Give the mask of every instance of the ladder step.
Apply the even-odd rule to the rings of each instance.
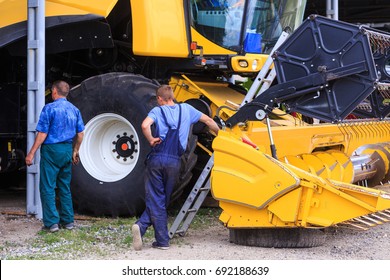
[[[169,237],[172,238],[176,233],[183,237],[186,232],[193,219],[201,206],[210,189],[210,174],[214,161],[214,156],[212,155],[209,160],[198,179],[190,194],[187,198],[179,213],[175,219],[169,231]]]

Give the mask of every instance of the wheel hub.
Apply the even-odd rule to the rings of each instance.
[[[85,125],[85,134],[83,142],[80,148],[80,159],[83,166],[91,176],[102,182],[114,182],[122,179],[132,172],[136,165],[139,159],[140,144],[140,139],[134,126],[124,117],[114,113],[106,113],[95,116]]]
[[[125,133],[124,131],[123,136],[118,135],[116,136],[117,140],[112,142],[114,146],[113,153],[115,154],[116,152],[118,159],[122,158],[125,160],[130,157],[130,159],[133,159],[133,154],[138,152],[137,146],[138,142],[133,140],[134,136],[134,135],[127,136],[127,135],[126,131]]]

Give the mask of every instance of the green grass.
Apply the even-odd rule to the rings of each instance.
[[[131,250],[132,240],[131,227],[137,219],[133,218],[119,218],[115,219],[104,218],[85,222],[79,222],[74,230],[68,230],[62,229],[54,234],[44,230],[39,231],[36,235],[24,244],[18,244],[6,242],[0,247],[0,259],[19,260],[40,260],[51,259],[55,260],[68,259],[89,259],[93,258],[106,259],[115,258],[115,255]],[[191,224],[190,230],[201,230],[216,224],[220,213],[220,209],[212,208],[202,208],[197,214]],[[150,227],[144,237],[144,241],[148,242],[154,240],[154,234],[153,227]],[[184,241],[180,239],[172,239],[173,244],[183,244]],[[169,216],[168,227],[173,223],[175,216]]]

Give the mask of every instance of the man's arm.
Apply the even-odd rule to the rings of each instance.
[[[34,143],[30,150],[25,159],[26,165],[28,166],[32,165],[33,160],[36,152],[41,145],[45,140],[47,136],[47,133],[39,132],[38,132],[35,139]]]
[[[141,126],[143,133],[145,137],[149,143],[152,147],[156,146],[156,145],[161,143],[161,140],[162,139],[153,137],[151,130],[151,126],[154,122],[154,120],[152,118],[148,117],[146,117],[142,123]]]
[[[78,164],[79,162],[79,151],[81,144],[83,140],[84,134],[84,132],[80,132],[76,134],[74,141],[73,149],[72,160],[73,164]]]
[[[204,114],[201,115],[200,121],[206,124],[209,128],[211,130],[217,135],[219,128],[217,124],[213,119],[208,116]]]

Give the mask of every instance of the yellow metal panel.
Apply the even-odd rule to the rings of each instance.
[[[235,204],[228,202],[220,201],[220,207],[224,210],[220,217],[221,222],[226,221],[225,225],[230,228],[245,228],[268,227],[273,227],[277,224],[282,226],[286,226],[286,223],[282,223],[279,219],[274,219],[273,215],[266,209],[260,209],[251,208],[241,205]],[[230,216],[228,220],[226,220],[226,216]],[[295,224],[290,224],[288,225],[292,226]]]
[[[278,199],[271,203],[269,207],[268,206],[268,210],[275,214],[276,216],[284,222],[295,222],[297,219],[302,191],[301,187],[290,192]]]
[[[116,0],[71,0],[67,1],[55,0],[45,0],[46,12],[46,17],[64,15],[73,15],[96,14],[106,17],[108,16],[112,9],[118,1]],[[27,20],[27,0],[4,0],[0,2],[0,28],[3,27]]]
[[[312,153],[315,149],[324,147],[342,151],[349,156],[359,147],[370,143],[386,142],[390,140],[390,132],[382,133],[381,136],[373,133],[369,134],[369,131],[372,131],[383,125],[389,125],[388,121],[378,122],[372,123],[367,123],[343,125],[328,124],[299,126],[291,126],[278,126],[272,127],[272,132],[277,152],[278,157],[282,158],[287,155],[297,155],[307,153]],[[267,153],[271,154],[269,147],[269,140],[267,128],[264,126],[252,127],[249,123],[245,132],[251,140],[259,146],[263,146],[267,148]]]
[[[220,131],[217,138],[214,140],[213,145],[215,160],[214,167],[212,173],[212,194],[217,200],[224,201],[229,201],[257,208],[261,208],[267,205],[271,201],[277,198],[282,194],[291,190],[300,183],[298,179],[282,167],[278,162],[271,159],[266,155],[246,144],[224,133],[224,131]]]
[[[144,56],[178,57],[185,58],[190,55],[189,45],[190,39],[187,33],[187,29],[185,17],[185,13],[182,0],[151,0],[145,1],[131,0],[132,14],[133,24],[132,22],[133,46],[133,50],[134,54]]]
[[[320,133],[313,135],[312,140],[312,145],[316,147],[320,147],[325,146],[325,147],[338,145],[339,144],[343,144],[345,141],[345,136],[338,131],[337,133]]]
[[[367,221],[372,220],[371,213],[380,212],[390,208],[390,193],[319,177],[290,164],[280,162],[245,144],[240,140],[241,136],[232,131],[226,131],[220,131],[213,144],[215,160],[212,175],[212,195],[218,200],[223,211],[221,218],[226,225],[231,228],[291,227],[325,227],[340,224],[351,224],[357,227],[358,220]],[[321,152],[324,161],[330,166],[335,162],[344,168],[348,168],[349,162],[340,152],[330,150],[329,153]],[[381,223],[373,221],[373,225]],[[295,186],[291,181],[295,181]]]
[[[231,65],[232,69],[236,72],[256,72],[260,71],[267,59],[268,55],[260,54],[247,54],[244,56],[235,56],[231,58]],[[248,63],[248,67],[240,67],[239,62],[244,60]]]
[[[245,96],[229,87],[229,83],[225,82],[212,82],[191,80],[187,77],[183,75],[184,80],[177,77],[172,78],[170,82],[171,86],[174,88],[174,92],[176,100],[180,102],[184,102],[189,99],[194,98],[198,98],[202,95],[206,97],[211,101],[211,106],[212,116],[215,116],[218,107],[225,106],[233,103],[236,104],[240,104]],[[233,115],[236,112],[227,109],[223,109],[222,112],[226,116],[222,119],[225,119],[229,116]]]

